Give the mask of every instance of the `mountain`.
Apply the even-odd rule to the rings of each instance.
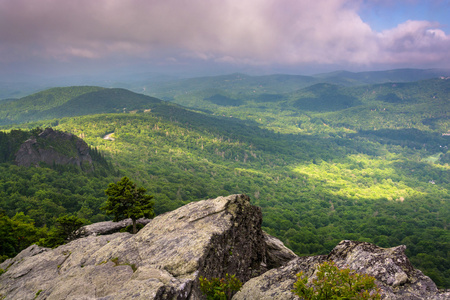
[[[99,87],[67,87],[65,88],[55,88],[44,91],[19,99],[0,102],[0,124],[22,123],[55,118],[86,115],[100,113],[107,113],[126,112],[142,110],[149,110],[159,105],[163,102],[158,99],[134,93],[124,89],[107,89]]]
[[[292,91],[319,82],[314,78],[309,76],[295,75],[287,75],[281,74],[277,75],[255,76],[251,76],[237,73],[235,74],[185,79],[160,84],[147,88],[145,94],[154,94],[165,99],[169,97],[173,98],[174,96],[199,91],[213,89],[240,94],[245,94],[253,92],[255,90],[267,93],[276,93]]]
[[[252,121],[259,126],[270,130],[296,134],[311,131],[341,135],[350,132],[374,130],[379,129],[402,130],[406,128],[415,128],[421,131],[432,132],[436,135],[441,135],[450,129],[449,119],[450,103],[449,98],[450,80],[437,78],[415,82],[397,83],[386,83],[351,87],[327,83],[319,83],[290,92],[278,93],[269,93],[254,91],[240,94],[235,92],[216,89],[204,90],[176,95],[172,101],[178,104],[219,116],[230,116],[248,121]]]
[[[127,87],[132,90],[166,100],[172,101],[176,102],[179,97],[186,97],[186,95],[199,94],[203,91],[214,90],[226,93],[230,93],[239,97],[246,97],[265,94],[279,94],[290,93],[309,86],[320,83],[324,83],[335,84],[345,86],[359,86],[372,84],[393,83],[414,82],[424,80],[450,76],[450,70],[444,69],[431,69],[427,70],[417,69],[397,69],[395,70],[364,72],[357,73],[345,71],[339,71],[308,76],[296,75],[280,74],[257,76],[252,76],[238,73],[226,75],[181,79],[165,82],[140,82],[138,86],[128,85]]]
[[[450,69],[395,69],[393,70],[380,71],[360,72],[336,71],[335,72],[319,74],[314,76],[315,78],[319,78],[329,83],[331,83],[352,86],[366,84],[376,84],[392,82],[412,82],[430,79],[450,76]]]
[[[126,232],[107,235],[94,235],[76,240],[54,249],[45,248],[34,245],[22,251],[19,255],[0,264],[3,273],[0,277],[0,295],[5,299],[131,299],[204,299],[200,287],[199,278],[223,278],[228,274],[236,276],[245,286],[231,299],[296,299],[291,291],[298,272],[302,271],[311,276],[320,262],[333,261],[340,267],[347,267],[375,277],[381,294],[390,299],[446,299],[450,293],[440,293],[435,284],[418,270],[414,269],[404,253],[404,246],[384,249],[368,243],[345,241],[338,244],[328,256],[297,257],[278,240],[261,230],[262,217],[261,208],[251,205],[247,195],[231,195],[191,203],[155,218],[134,236]]]
[[[349,86],[353,86],[391,82],[409,82],[450,76],[450,69],[396,69],[395,70],[360,72],[338,71],[307,76],[283,74],[265,75],[252,76],[238,73],[216,76],[191,77],[187,73],[183,76],[177,75],[171,75],[155,72],[148,72],[133,74],[119,74],[111,73],[95,75],[51,77],[34,76],[23,74],[0,74],[0,100],[5,99],[19,98],[54,87],[87,86],[101,86],[107,88],[124,88],[138,93],[142,93],[166,100],[170,100],[181,92],[190,92],[209,89],[213,87],[226,91],[239,91],[245,93],[253,90],[271,94],[288,92],[318,83],[328,83]]]
[[[351,87],[325,83],[319,83],[288,93],[238,93],[211,88],[177,98],[185,107],[162,101],[143,101],[143,106],[134,112],[117,105],[118,112],[44,120],[16,125],[22,128],[51,127],[81,137],[93,148],[98,149],[120,174],[134,179],[155,197],[155,210],[157,214],[165,213],[193,201],[242,192],[250,195],[252,202],[262,208],[264,230],[280,239],[298,255],[327,254],[342,240],[358,240],[388,247],[406,244],[405,252],[415,267],[420,268],[441,287],[450,286],[448,249],[450,242],[448,226],[450,174],[446,160],[448,153],[448,135],[443,135],[449,128],[448,79],[433,79],[412,83],[391,83]],[[62,210],[85,217],[92,222],[106,220],[100,209],[104,190],[108,183],[120,179],[117,173],[105,178],[67,180],[64,184],[52,173],[48,170],[32,170],[0,165],[1,205],[12,219],[17,211],[30,216],[41,226],[51,222],[49,215],[59,216]],[[106,91],[113,104],[114,89],[98,89],[98,93],[73,111],[83,111],[84,107],[96,107],[96,102]],[[34,182],[52,188],[57,182],[58,190],[46,195],[33,186]],[[44,110],[54,109],[71,101],[58,104]],[[65,183],[76,197],[64,190]],[[97,112],[110,108],[104,104]],[[194,111],[190,104],[203,111]],[[114,139],[103,139],[107,134]],[[153,105],[149,112],[147,104]],[[125,95],[121,101],[128,101]]]

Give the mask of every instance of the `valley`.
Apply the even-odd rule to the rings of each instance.
[[[192,201],[239,193],[249,194],[253,205],[261,206],[264,216],[263,230],[279,238],[298,255],[325,254],[343,239],[372,242],[382,247],[407,246],[406,253],[416,267],[422,270],[441,287],[450,287],[450,269],[448,253],[450,246],[450,168],[448,164],[450,136],[445,135],[450,129],[450,80],[436,78],[410,82],[385,81],[385,76],[376,83],[358,82],[335,74],[332,80],[321,82],[317,79],[275,76],[260,78],[230,76],[222,78],[200,78],[189,81],[176,81],[145,90],[150,95],[143,95],[120,88],[80,87],[56,88],[0,104],[0,123],[5,134],[18,129],[27,130],[50,127],[77,135],[103,155],[114,171],[106,169],[90,175],[76,170],[54,170],[49,166],[27,170],[12,165],[10,161],[2,161],[2,175],[0,179],[1,207],[9,218],[20,212],[34,219],[37,225],[53,226],[51,218],[63,213],[72,213],[92,222],[108,219],[99,209],[107,183],[126,175],[145,187],[154,197],[156,214],[162,214]],[[65,188],[53,188],[58,172],[68,179],[74,172],[76,180]],[[26,177],[34,179],[35,186],[21,187]],[[39,220],[40,212],[47,211],[45,220]],[[66,204],[58,200],[58,195],[65,195]]]

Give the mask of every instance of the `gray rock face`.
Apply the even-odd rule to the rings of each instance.
[[[161,215],[155,218],[135,235],[127,233],[115,233],[110,235],[90,236],[78,239],[52,250],[34,246],[29,247],[17,256],[2,263],[0,268],[7,270],[0,278],[0,294],[7,299],[33,299],[38,293],[37,299],[203,299],[199,292],[198,283],[199,276],[212,277],[224,277],[226,273],[234,274],[244,282],[265,271],[266,257],[266,247],[261,229],[262,216],[259,208],[251,205],[246,195],[234,195],[191,203],[172,212]]]
[[[41,161],[51,166],[52,164],[64,165],[74,165],[80,167],[87,164],[91,170],[92,168],[92,158],[89,153],[89,146],[82,140],[69,133],[65,133],[46,128],[37,138],[33,137],[23,143],[16,154],[15,161],[17,165],[29,167],[32,166],[38,166]],[[69,156],[67,153],[62,153],[52,146],[45,145],[51,143],[60,145],[62,149],[72,152]]]
[[[318,264],[330,259],[340,267],[350,268],[375,277],[385,299],[450,299],[450,293],[439,293],[434,283],[419,271],[413,268],[404,253],[404,246],[385,249],[368,243],[347,241],[342,241],[326,256],[297,257],[279,241],[261,230],[261,209],[251,205],[246,195],[233,195],[191,203],[176,210],[156,217],[135,235],[127,233],[97,234],[115,226],[101,224],[93,225],[82,232],[88,235],[53,250],[32,245],[15,257],[0,264],[0,268],[7,271],[0,276],[0,299],[99,299],[106,300],[129,299],[206,299],[199,291],[199,277],[224,277],[226,273],[235,274],[245,285],[232,299],[297,299],[291,292],[298,272],[303,271],[307,277],[314,277]]]
[[[296,274],[302,271],[308,276],[313,275],[315,268],[326,259],[326,256],[312,256],[308,257],[298,257],[292,260],[282,267],[270,270],[258,277],[252,279],[245,283],[241,289],[232,299],[263,300],[272,300],[299,299],[290,291],[293,289],[293,285],[297,278]]]
[[[363,242],[346,241],[342,241],[332,250],[328,256],[328,260],[334,260],[339,268],[345,267],[355,270],[360,273],[368,274],[376,278],[379,287],[385,299],[407,299],[411,300],[418,299],[450,299],[450,293],[444,294],[440,294],[434,282],[419,270],[415,270],[404,252],[407,247],[403,245],[391,248],[382,248],[372,244]]]
[[[291,260],[297,257],[297,256],[293,251],[289,249],[278,239],[270,235],[263,231],[265,243],[266,243],[266,253],[268,265],[267,266],[268,269],[276,268],[285,264]]]
[[[80,238],[84,237],[102,235],[106,235],[118,232],[122,229],[132,225],[132,219],[126,219],[117,222],[109,221],[100,222],[84,226],[74,232],[74,238]],[[143,218],[136,220],[137,224],[147,225],[152,220]]]
[[[420,271],[413,268],[408,259],[404,254],[405,246],[401,246],[385,249],[369,243],[349,241],[342,241],[332,250],[328,256],[321,256],[299,257],[279,268],[271,270],[258,277],[251,279],[243,287],[233,298],[233,300],[244,299],[299,299],[290,292],[296,279],[296,274],[303,271],[306,276],[314,278],[317,266],[325,261],[334,261],[338,267],[354,269],[359,273],[368,274],[376,278],[376,282],[381,291],[382,299],[406,299],[410,300],[417,299],[450,299],[450,293],[440,293],[432,280]]]

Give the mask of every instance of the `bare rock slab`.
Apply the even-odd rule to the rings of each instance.
[[[331,251],[329,255],[301,257],[295,258],[285,265],[267,272],[246,282],[240,291],[234,296],[233,300],[298,299],[291,291],[296,280],[296,274],[303,271],[306,276],[314,278],[318,265],[326,261],[334,261],[339,268],[349,268],[358,272],[375,277],[382,299],[402,299],[406,300],[433,299],[450,299],[450,293],[440,293],[432,280],[421,272],[413,267],[404,253],[405,245],[391,248],[382,248],[366,242],[342,241]]]
[[[21,252],[17,257],[7,260],[0,265],[6,272],[0,276],[0,295],[6,299],[134,299],[203,299],[198,288],[198,276],[213,277],[224,277],[226,273],[234,274],[244,282],[266,270],[266,245],[261,227],[262,217],[260,208],[251,205],[246,195],[232,195],[227,197],[223,197],[191,203],[176,210],[159,216],[154,219],[135,235],[127,233],[115,233],[110,235],[90,236],[78,239],[55,249],[46,249],[34,245]]]
[[[199,291],[199,276],[224,278],[226,273],[236,275],[244,284],[241,290],[233,296],[233,300],[298,299],[291,291],[297,275],[301,270],[309,277],[314,277],[318,265],[326,261],[334,261],[338,267],[351,269],[374,276],[384,299],[450,299],[450,292],[440,292],[432,281],[419,270],[415,270],[404,253],[405,246],[383,248],[364,242],[342,241],[327,255],[303,257],[298,257],[278,240],[261,230],[262,216],[260,208],[251,205],[248,197],[244,195],[233,195],[190,203],[176,210],[156,217],[135,235],[124,232],[108,233],[117,229],[115,224],[99,224],[84,228],[80,238],[54,249],[43,248],[35,245],[30,246],[15,257],[0,264],[0,268],[7,271],[0,276],[0,299],[46,299],[50,300],[71,299],[83,300],[152,299],[206,299]],[[118,227],[126,226],[126,222]]]

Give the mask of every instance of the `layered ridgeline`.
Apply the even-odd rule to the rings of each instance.
[[[397,69],[393,70],[381,71],[358,72],[338,71],[308,76],[300,75],[277,74],[257,76],[253,76],[237,73],[225,75],[179,79],[170,79],[163,76],[159,76],[155,79],[155,74],[141,74],[138,76],[130,76],[118,81],[111,86],[118,87],[123,87],[137,92],[151,95],[163,99],[173,99],[184,94],[198,91],[216,89],[236,94],[259,93],[279,94],[292,92],[316,84],[323,83],[336,84],[346,86],[358,86],[372,84],[378,84],[390,82],[395,83],[410,82],[450,76],[450,69],[430,69],[426,70],[418,69]]]
[[[219,88],[223,90],[237,91],[253,89],[263,86],[272,92],[283,93],[297,90],[318,83],[329,83],[350,86],[391,82],[408,82],[436,78],[442,76],[450,76],[450,69],[397,69],[396,70],[359,72],[339,71],[308,76],[279,74],[258,76],[251,76],[237,73],[229,75],[214,76],[195,78],[182,78],[176,75],[170,75],[153,72],[123,75],[111,73],[93,76],[46,78],[41,74],[37,77],[32,76],[16,78],[12,73],[0,78],[0,99],[15,99],[54,87],[79,86],[98,86],[128,89],[140,93],[149,93],[149,95],[157,95],[158,98],[171,97],[171,95],[196,90],[210,89],[212,87]]]
[[[261,207],[264,215],[264,229],[279,238],[298,254],[325,254],[343,239],[348,239],[372,242],[383,247],[407,245],[406,253],[416,267],[424,271],[441,287],[450,286],[448,249],[450,242],[448,227],[450,211],[449,197],[448,136],[442,134],[448,131],[448,100],[449,80],[436,79],[410,84],[386,84],[351,88],[327,84],[316,85],[285,94],[263,94],[238,98],[231,94],[221,95],[234,101],[215,96],[223,92],[214,91],[201,98],[188,93],[185,98],[200,103],[192,106],[206,108],[211,114],[197,113],[169,103],[156,101],[129,109],[136,94],[122,90],[123,105],[118,107],[119,113],[55,119],[20,125],[29,128],[50,126],[80,136],[90,145],[99,149],[121,174],[129,176],[149,190],[155,197],[155,207],[158,214],[174,209],[191,201],[236,193],[246,193],[252,198],[252,202]],[[88,219],[97,218],[95,203],[82,203]],[[94,93],[106,92],[112,103],[116,89],[103,89]]]
[[[271,85],[266,85],[262,82],[257,86],[251,85],[237,90],[222,88],[220,83],[213,85],[214,89],[201,87],[197,89],[188,89],[181,85],[153,94],[170,101],[217,115],[255,121],[259,126],[283,133],[339,135],[384,129],[393,130],[416,128],[422,131],[433,132],[441,134],[449,130],[449,116],[450,106],[449,102],[450,80],[446,77],[422,81],[405,83],[389,83],[351,87],[326,83],[318,83],[301,89],[291,85],[282,92]],[[280,82],[281,90],[284,84]],[[384,135],[390,135],[385,130]]]

